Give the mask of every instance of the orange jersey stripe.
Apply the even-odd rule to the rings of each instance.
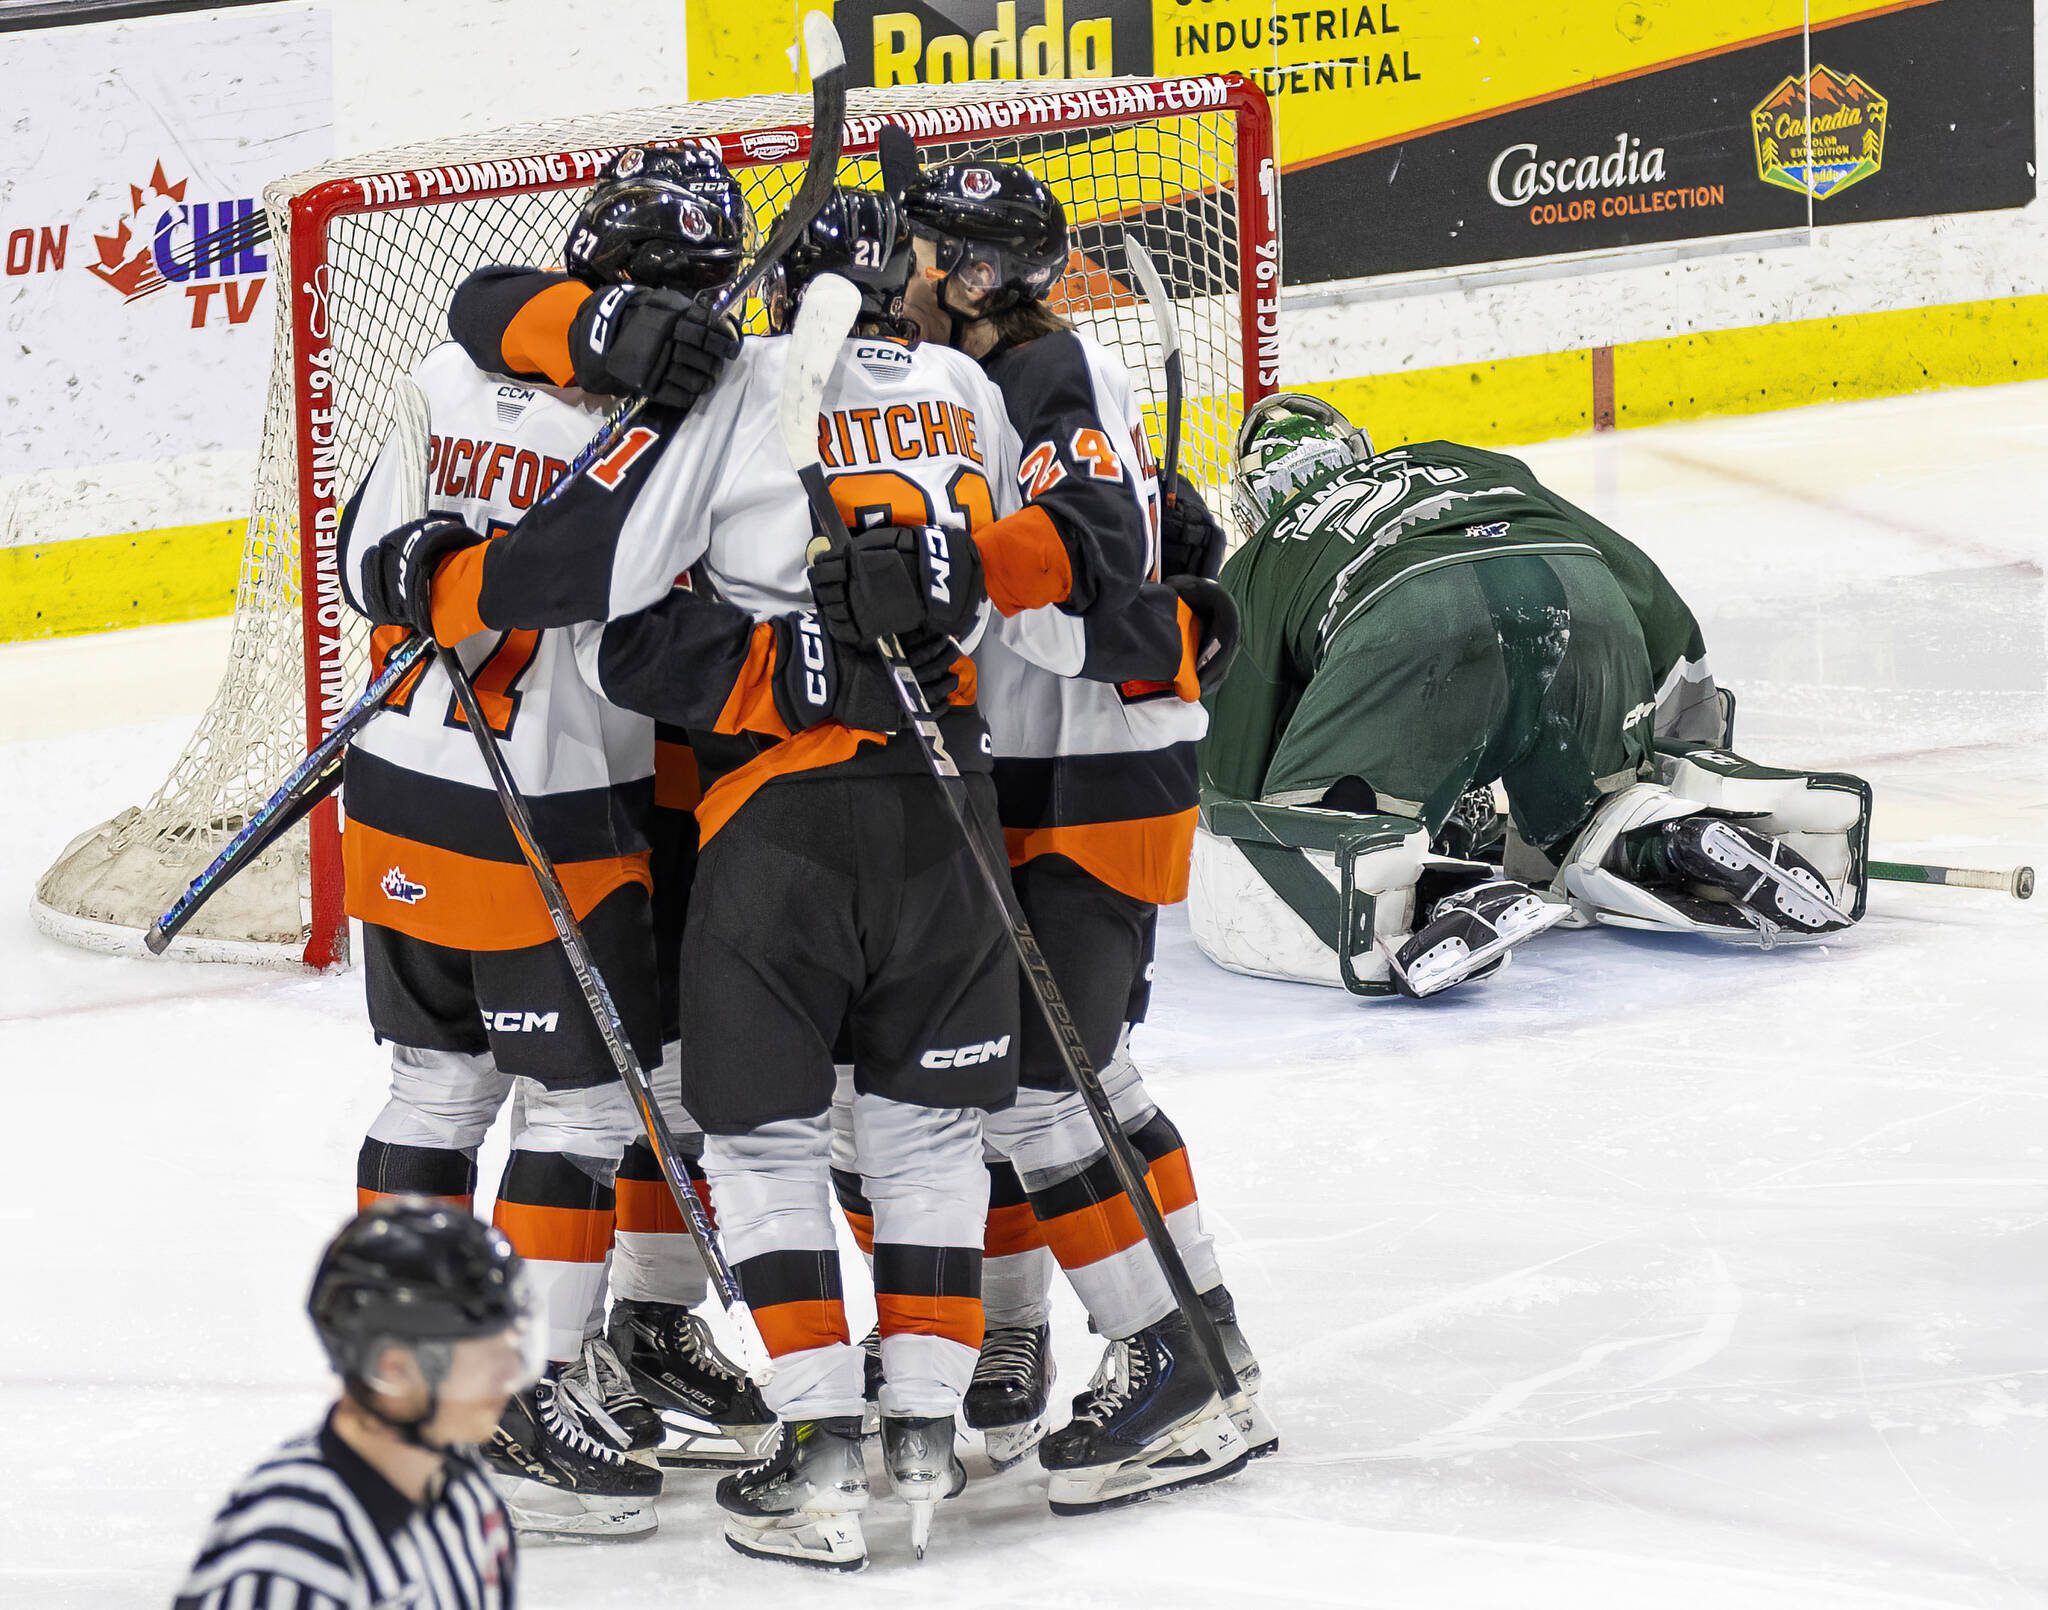
[[[660,808],[683,811],[694,811],[703,797],[697,760],[694,752],[688,744],[657,739],[655,746],[655,803]]]
[[[1173,678],[1169,683],[1136,679],[1118,684],[1120,691],[1129,699],[1171,691],[1184,702],[1199,702],[1201,694],[1198,672],[1201,637],[1200,624],[1184,600],[1176,602],[1176,618],[1182,645],[1182,653]]]
[[[554,284],[528,300],[513,317],[500,343],[505,362],[511,372],[544,374],[557,387],[575,385],[573,361],[568,348],[569,325],[593,291],[580,283]]]
[[[1020,866],[1039,855],[1058,854],[1069,858],[1095,878],[1133,899],[1165,906],[1186,898],[1197,809],[1191,808],[1167,815],[1121,821],[1030,829],[1005,828],[1005,838],[1011,866]]]
[[[843,1210],[857,1247],[863,1255],[872,1256],[874,1251],[874,1220],[872,1215]]]
[[[1198,1199],[1187,1152],[1183,1146],[1151,1162],[1147,1176],[1149,1189],[1164,1215],[1195,1205]]]
[[[345,906],[349,915],[435,945],[472,950],[510,950],[544,944],[556,937],[544,900],[526,864],[486,860],[397,836],[350,819],[343,830]],[[652,890],[646,851],[623,856],[559,863],[555,868],[578,920],[614,891],[632,881]],[[392,871],[401,874],[395,885],[407,892],[425,891],[403,901],[382,887]]]
[[[700,843],[705,845],[754,792],[774,778],[829,767],[851,758],[862,743],[883,742],[883,736],[827,722],[777,744],[719,779],[708,789],[698,810]]]
[[[406,1197],[420,1197],[423,1193],[390,1193],[359,1187],[356,1192],[358,1212],[364,1211],[380,1202],[399,1200]],[[425,1200],[458,1208],[464,1212],[473,1212],[473,1197],[469,1195],[453,1196],[425,1195]]]
[[[1071,594],[1073,582],[1071,562],[1050,516],[1038,505],[1028,505],[974,534],[983,565],[986,591],[993,606],[1005,616],[1065,601]]]
[[[615,1195],[617,1228],[620,1232],[658,1234],[687,1234],[687,1226],[666,1182],[620,1178],[615,1181]]]
[[[1020,1254],[1047,1246],[1046,1237],[1029,1203],[1025,1202],[989,1209],[985,1225],[984,1256],[990,1258]]]
[[[479,612],[485,562],[490,543],[478,543],[443,561],[432,578],[432,624],[436,641],[445,647],[458,644],[486,628]]]
[[[948,1339],[978,1352],[985,1334],[984,1304],[980,1298],[911,1295],[878,1292],[876,1298],[880,1333],[884,1336],[923,1335]]]
[[[614,1214],[610,1209],[575,1209],[530,1205],[501,1199],[496,1203],[492,1222],[503,1231],[522,1258],[563,1263],[602,1264],[613,1242]]]
[[[1110,1200],[1056,1216],[1044,1222],[1045,1237],[1062,1269],[1080,1269],[1138,1245],[1144,1236],[1136,1214],[1128,1200],[1120,1194]]]
[[[753,1309],[753,1318],[771,1357],[780,1358],[793,1353],[851,1341],[843,1303],[837,1300],[814,1299],[772,1305]]]

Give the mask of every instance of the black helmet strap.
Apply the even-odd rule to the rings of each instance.
[[[387,1413],[377,1405],[378,1390],[358,1369],[344,1373],[343,1382],[356,1406],[395,1433],[405,1443],[442,1456],[450,1451],[446,1445],[428,1440],[424,1429],[437,1417],[440,1407],[439,1392],[452,1363],[452,1344],[441,1341],[406,1342],[396,1338],[377,1338],[368,1351],[373,1358],[387,1347],[404,1347],[414,1355],[428,1392],[424,1412],[408,1420]]]

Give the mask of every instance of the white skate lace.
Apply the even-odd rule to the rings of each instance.
[[[1074,1416],[1076,1421],[1085,1420],[1099,1424],[1113,1416],[1144,1384],[1150,1372],[1148,1351],[1132,1348],[1126,1341],[1115,1341],[1109,1347],[1088,1387],[1088,1401]]]
[[[552,1393],[544,1391],[539,1395],[543,1423],[552,1435],[580,1454],[609,1464],[624,1464],[623,1448],[628,1439],[625,1433],[605,1411],[593,1392],[572,1376],[566,1375],[557,1379]],[[596,1422],[613,1441],[607,1442],[591,1435],[578,1415]]]
[[[745,1378],[716,1348],[704,1321],[694,1314],[687,1314],[678,1325],[680,1347],[687,1357],[705,1373],[727,1381],[737,1381]]]
[[[1002,1328],[991,1331],[985,1341],[973,1374],[974,1384],[996,1383],[1029,1386],[1036,1380],[1039,1351],[1039,1332],[1034,1328]]]

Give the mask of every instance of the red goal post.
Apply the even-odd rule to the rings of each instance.
[[[778,95],[536,124],[337,162],[268,187],[265,209],[285,264],[265,433],[227,674],[204,721],[155,798],[78,838],[39,883],[33,913],[45,932],[98,949],[136,951],[140,934],[362,688],[366,633],[340,595],[335,546],[340,507],[366,471],[387,428],[390,385],[444,336],[447,296],[467,273],[490,262],[557,262],[568,217],[604,162],[625,144],[694,140],[724,157],[765,225],[796,186],[810,143],[807,97]],[[1186,79],[942,85],[852,92],[844,134],[841,181],[874,185],[878,134],[891,122],[909,129],[926,164],[961,157],[1024,161],[1049,180],[1067,208],[1076,246],[1054,304],[1122,356],[1141,398],[1155,416],[1163,394],[1151,313],[1124,264],[1123,231],[1144,238],[1174,300],[1184,351],[1183,471],[1211,494],[1226,492],[1231,436],[1241,408],[1278,385],[1278,197],[1269,109],[1256,85],[1228,74]],[[337,806],[330,798],[301,829],[225,890],[173,946],[174,956],[327,966],[347,956]]]

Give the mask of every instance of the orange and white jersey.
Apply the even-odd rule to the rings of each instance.
[[[409,680],[350,746],[344,785],[347,910],[352,916],[434,943],[469,949],[507,949],[545,942],[553,930],[444,670],[437,661]],[[645,824],[654,793],[654,723],[605,699],[579,661],[577,639],[598,629],[583,626],[543,631],[478,631],[456,647],[579,916],[626,881],[647,882]],[[574,390],[532,386],[479,371],[452,342],[430,351],[414,373],[428,409],[428,505],[494,537],[517,523],[597,432],[608,403]],[[338,549],[344,595],[358,604],[364,557],[382,537],[417,512],[420,490],[399,485],[400,458],[389,442],[344,513]],[[379,632],[380,650],[400,634]]]
[[[775,711],[772,617],[815,608],[807,576],[813,517],[777,426],[790,339],[755,336],[686,419],[652,406],[557,500],[512,535],[452,560],[437,576],[434,613],[443,639],[471,625],[532,629],[580,621],[611,621],[585,657],[586,670],[614,697],[672,724],[739,744],[699,743],[705,790],[698,821],[707,841],[755,787],[775,776],[850,763],[861,769],[916,770],[923,764],[913,743],[825,723],[792,735]],[[939,525],[966,534],[986,526],[1016,506],[1017,454],[1001,395],[980,367],[948,348],[856,336],[845,342],[821,401],[817,441],[832,494],[849,524]],[[944,722],[961,766],[986,769],[985,731],[974,711],[970,677]],[[675,577],[690,575],[691,592],[669,597]]]
[[[1083,334],[1063,331],[991,358],[987,372],[1000,384],[1020,446],[1020,495],[1060,531],[1090,581],[1084,596],[999,616],[976,655],[981,699],[993,739],[1000,813],[1013,865],[1043,854],[1061,854],[1132,898],[1163,904],[1184,898],[1197,799],[1194,750],[1207,725],[1192,673],[1194,626],[1176,597],[1164,587],[1142,585],[1157,567],[1159,488],[1140,408],[1119,360]]]

